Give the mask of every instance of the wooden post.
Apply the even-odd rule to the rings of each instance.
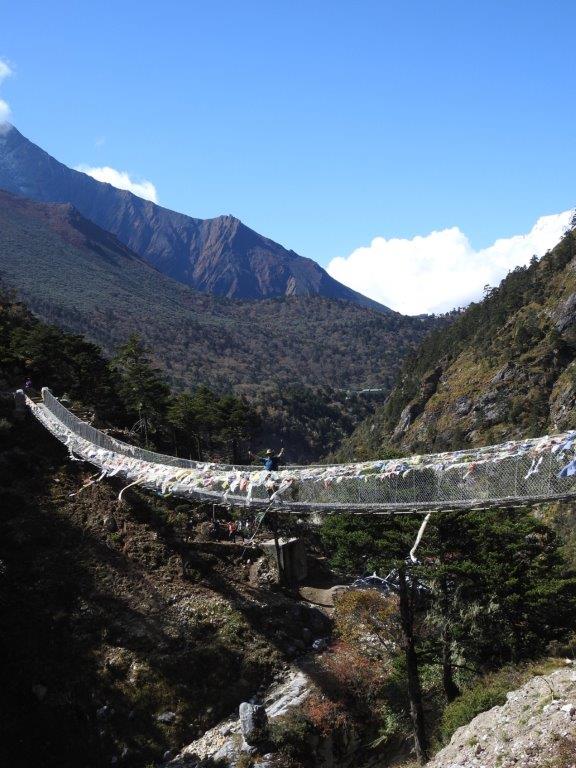
[[[269,512],[269,524],[272,531],[273,535],[278,571],[278,581],[281,586],[287,586],[286,577],[282,561],[282,555],[279,542],[278,531],[278,520],[275,512]]]

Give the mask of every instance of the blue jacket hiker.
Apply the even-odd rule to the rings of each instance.
[[[282,458],[284,451],[283,447],[276,456],[271,449],[267,449],[266,454],[260,457],[256,457],[252,452],[249,452],[250,457],[255,458],[259,461],[263,463],[264,467],[267,471],[277,471],[282,460]]]

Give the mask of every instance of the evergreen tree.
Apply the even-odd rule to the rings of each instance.
[[[420,563],[406,567],[405,557],[414,539],[418,521],[414,519],[342,517],[327,518],[322,527],[322,537],[336,567],[350,574],[375,570],[383,577],[393,566],[398,572],[398,592],[409,698],[417,750],[422,759],[426,749],[418,668],[421,663],[441,665],[444,690],[448,702],[459,694],[458,678],[462,668],[480,673],[542,654],[551,640],[560,639],[569,632],[576,618],[576,577],[567,569],[555,533],[525,509],[496,510],[434,513],[418,552]],[[416,635],[417,615],[425,617],[429,631]],[[425,587],[424,593],[416,588],[419,584]]]
[[[93,409],[100,420],[110,422],[121,420],[125,416],[117,389],[117,382],[99,348],[78,335],[68,334],[52,326],[45,325],[33,317],[10,293],[0,291],[0,381],[4,381],[4,386],[23,386],[24,380],[30,378],[38,391],[45,386],[49,388],[58,396],[67,395],[73,400]]]
[[[431,655],[441,656],[447,698],[451,700],[456,692],[454,672],[459,663],[482,671],[540,655],[551,640],[557,639],[567,632],[576,617],[576,579],[564,563],[556,534],[525,509],[498,510],[467,512],[446,512],[433,515],[422,552],[423,563],[419,568],[419,575],[432,590],[429,620],[435,627],[440,651],[434,650]]]
[[[148,351],[137,335],[132,335],[125,344],[121,346],[111,362],[111,368],[119,377],[118,389],[130,418],[136,419],[136,428],[142,432],[148,445],[154,437],[159,438],[158,432],[165,421],[169,402],[170,390],[159,370],[152,365]]]
[[[252,407],[243,399],[230,395],[218,396],[206,386],[201,386],[192,393],[182,393],[172,399],[168,409],[167,420],[174,432],[174,436],[178,449],[185,454],[201,460],[215,450],[226,460],[239,464],[245,458],[240,447],[243,441],[249,440],[260,428],[260,420]]]
[[[418,528],[419,521],[409,517],[401,519],[389,517],[372,518],[361,518],[353,516],[340,516],[328,519],[323,523],[322,536],[324,543],[334,552],[332,562],[348,570],[361,571],[370,570],[379,571],[382,576],[394,568],[397,573],[400,639],[406,667],[406,682],[416,755],[419,762],[424,764],[428,756],[428,749],[417,650],[417,638],[415,634],[415,621],[419,595],[418,587],[413,568],[406,565],[406,557],[411,547]]]

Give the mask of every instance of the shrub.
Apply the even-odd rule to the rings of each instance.
[[[331,653],[322,659],[323,666],[336,686],[340,695],[347,699],[352,699],[369,703],[380,697],[387,679],[387,672],[380,660],[368,656],[344,641],[336,641],[331,648]]]
[[[292,759],[305,761],[311,750],[310,743],[313,732],[313,725],[303,712],[292,709],[285,715],[274,719],[270,725],[270,736],[276,750],[280,751]]]
[[[251,768],[254,764],[252,756],[248,754],[241,754],[237,760],[236,764],[236,768]]]
[[[323,736],[328,736],[338,729],[346,727],[349,721],[346,711],[342,703],[333,701],[327,697],[316,694],[312,694],[307,700],[304,707],[305,714],[314,728]]]
[[[455,731],[460,727],[466,725],[479,714],[495,706],[505,704],[508,687],[503,680],[490,685],[480,683],[467,691],[445,707],[443,714],[440,728],[442,742],[447,743]]]
[[[408,734],[405,717],[393,708],[389,702],[384,702],[380,707],[378,713],[379,724],[377,737],[371,744],[371,748],[376,748],[393,740],[407,738]]]

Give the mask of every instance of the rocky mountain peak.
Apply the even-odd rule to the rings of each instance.
[[[335,280],[314,261],[300,256],[249,228],[233,215],[226,215],[204,220],[194,218],[162,207],[67,167],[27,139],[11,125],[0,143],[0,187],[12,193],[42,202],[70,203],[85,217],[111,233],[148,263],[169,277],[203,292],[239,299],[260,299],[292,295],[316,295],[344,300],[387,313],[391,310],[361,295]]]

